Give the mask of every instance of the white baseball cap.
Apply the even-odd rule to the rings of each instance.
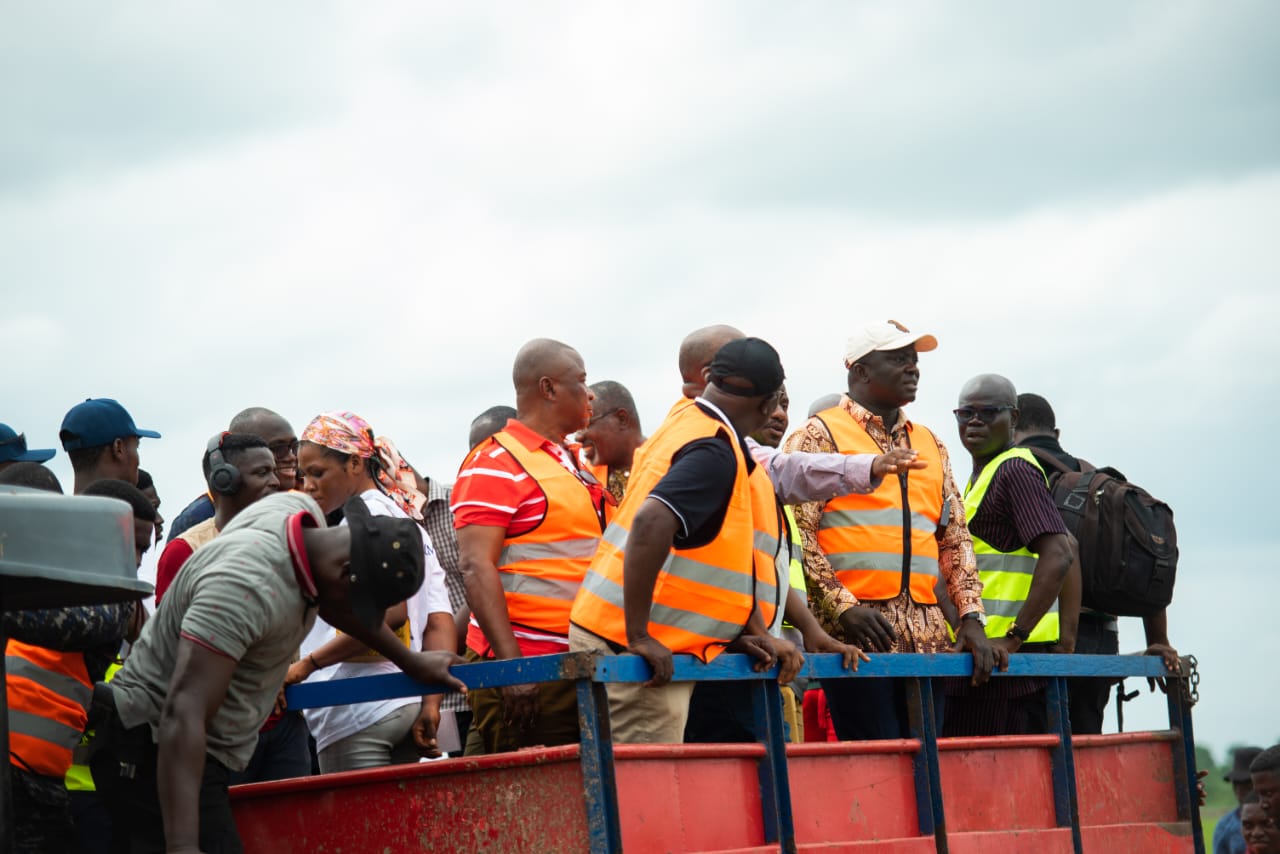
[[[932,335],[925,333],[913,333],[906,327],[894,320],[888,320],[867,325],[853,334],[847,341],[844,359],[845,368],[849,368],[857,361],[871,352],[896,350],[914,344],[916,352],[924,352],[936,349],[938,340]]]

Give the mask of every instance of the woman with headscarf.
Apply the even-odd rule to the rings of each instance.
[[[368,423],[351,412],[334,411],[318,415],[304,429],[298,454],[299,473],[304,476],[304,489],[328,516],[341,509],[349,499],[360,495],[371,514],[412,518],[421,523],[425,497],[418,491],[413,472],[386,437],[377,437]],[[434,739],[442,694],[420,698],[404,698],[303,711],[316,742],[321,773],[325,773],[417,761],[419,755],[440,755]],[[422,530],[426,572],[422,588],[406,602],[387,611],[386,622],[412,649],[453,649],[457,640],[443,572],[426,531]],[[397,672],[396,666],[319,620],[302,646],[302,659],[292,667],[287,682],[314,681]]]

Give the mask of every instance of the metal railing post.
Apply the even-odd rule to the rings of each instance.
[[[766,843],[777,843],[782,852],[796,852],[796,845],[786,753],[786,741],[780,689],[776,679],[767,677],[751,681],[752,710],[756,738],[764,744],[765,754],[758,764],[762,814]]]
[[[920,742],[920,748],[913,760],[913,767],[919,827],[922,836],[933,835],[935,842],[935,850],[941,854],[946,854],[948,847],[938,751],[938,732],[933,693],[934,687],[932,679],[917,677],[906,680],[906,695],[911,735]]]
[[[1079,819],[1077,782],[1075,774],[1074,757],[1069,715],[1069,700],[1067,683],[1065,677],[1050,677],[1046,692],[1047,715],[1050,732],[1058,737],[1058,743],[1051,753],[1055,814],[1057,827],[1071,827],[1074,852],[1081,854],[1083,847]]]

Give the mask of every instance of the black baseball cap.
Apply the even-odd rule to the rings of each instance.
[[[421,529],[413,519],[388,516],[373,516],[361,496],[355,496],[344,504],[344,515],[350,529],[351,589],[349,602],[352,613],[363,624],[374,631],[382,624],[387,608],[409,598],[419,591],[424,579],[425,561]]]
[[[710,381],[723,392],[741,397],[763,397],[773,394],[782,386],[785,376],[777,351],[767,342],[759,338],[749,337],[731,340],[718,351],[710,365]]]

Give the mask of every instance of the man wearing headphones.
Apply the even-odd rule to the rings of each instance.
[[[203,471],[214,505],[214,516],[189,528],[169,541],[160,558],[157,569],[156,592],[157,606],[178,572],[195,550],[211,541],[238,513],[255,502],[280,490],[274,455],[266,442],[257,436],[238,433],[220,433],[210,439],[202,463]]]

